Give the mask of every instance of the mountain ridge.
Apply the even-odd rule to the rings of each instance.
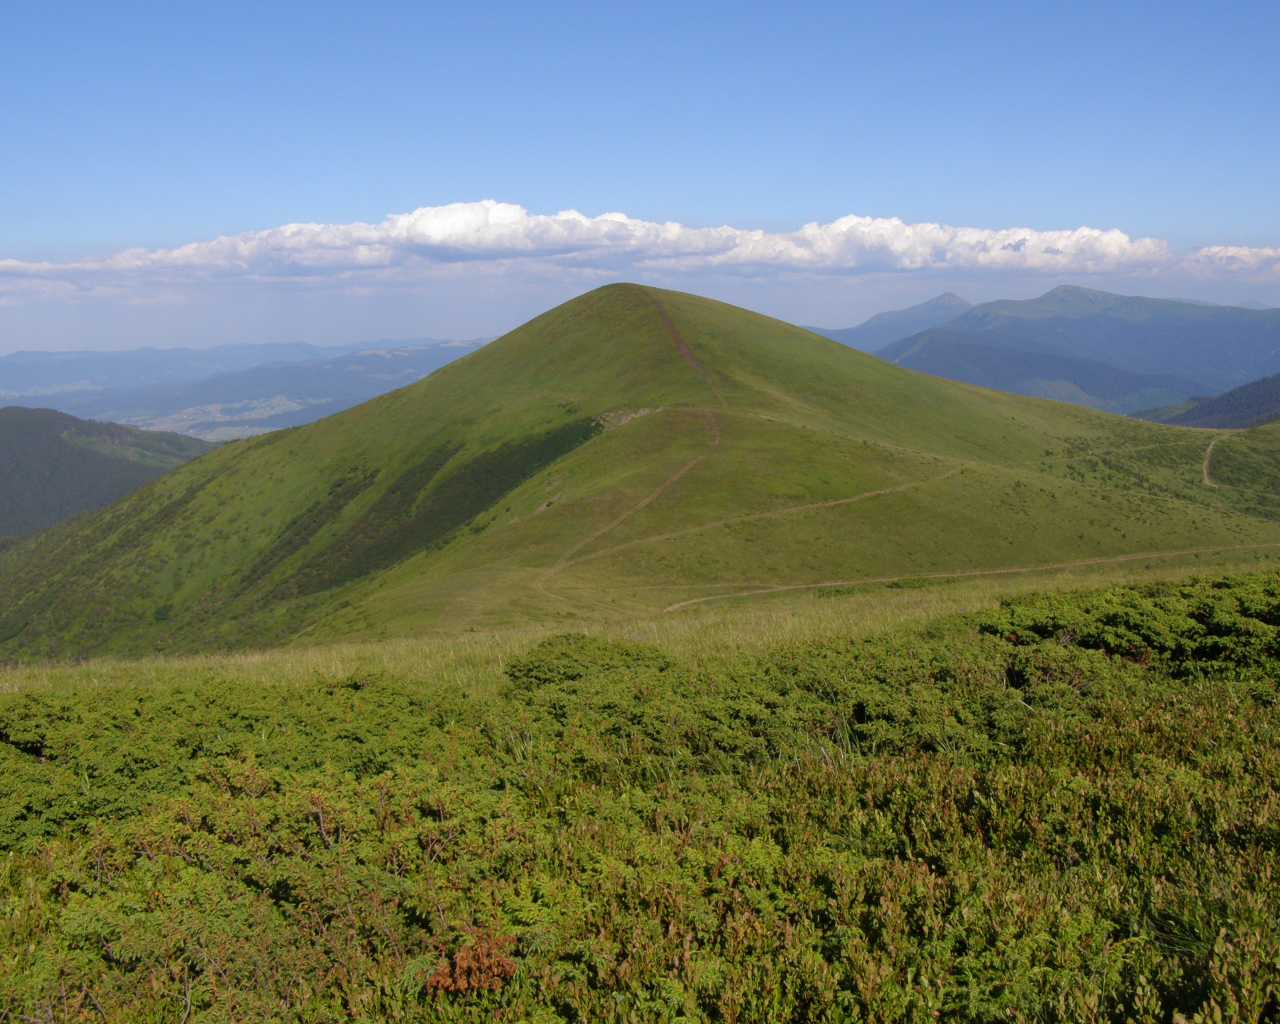
[[[945,328],[936,328],[902,340],[876,353],[878,357],[908,368],[951,379],[1040,398],[1070,401],[1108,412],[1127,414],[1156,405],[1171,405],[1207,391],[1202,384],[1172,375],[1141,374],[1123,370],[1102,362],[1020,349],[996,334],[978,336]]]
[[[1156,374],[1169,373],[1207,384],[1218,392],[1280,371],[1280,310],[1255,310],[1230,306],[1206,306],[1173,300],[1119,295],[1064,284],[1037,298],[1025,300],[998,300],[973,307],[948,323],[947,328],[970,333],[999,335],[1006,344],[1011,339],[1027,350],[1105,362],[1132,372]]]
[[[104,509],[45,531],[0,553],[0,653],[11,658],[227,648],[420,633],[430,629],[652,614],[787,587],[924,574],[1008,571],[1010,566],[1153,557],[1163,552],[1280,545],[1280,488],[1205,487],[1205,434],[948,381],[907,370],[780,321],[686,293],[623,284],[606,286],[560,305],[422,380],[312,424],[226,444]],[[1217,442],[1214,481],[1259,480],[1274,450],[1276,435],[1265,428],[1245,439]]]
[[[887,311],[876,314],[857,326],[843,329],[805,328],[815,333],[866,352],[873,352],[904,337],[945,324],[967,309],[972,308],[972,304],[951,292],[946,292],[927,301],[901,310]]]
[[[987,337],[986,344],[1044,355],[1110,364],[1118,371],[1156,376],[1171,375],[1200,384],[1197,394],[1213,395],[1280,371],[1280,311],[1252,302],[1231,306],[1186,299],[1166,299],[1122,295],[1064,284],[1032,299],[999,299],[972,306],[949,292],[917,307],[878,314],[857,327],[837,330],[815,329],[817,333],[878,354],[890,346],[926,330],[945,329]],[[983,370],[971,366],[954,379],[981,379]],[[1086,396],[1062,394],[1068,400],[1089,402]],[[947,316],[948,302],[957,308],[954,316]]]

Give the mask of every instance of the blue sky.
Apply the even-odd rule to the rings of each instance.
[[[1280,302],[1280,273],[1264,251],[1280,247],[1279,5],[1257,4],[931,3],[864,4],[4,4],[0,54],[7,90],[0,125],[0,350],[257,340],[326,340],[491,334],[606,278],[641,277],[739,301],[791,319],[840,326],[949,288],[974,299],[1037,294],[1064,280],[1127,292]],[[699,266],[694,259],[640,260],[596,239],[590,260],[566,253],[562,244],[519,258],[464,242],[388,257],[399,269],[376,278],[341,268],[234,273],[235,260],[185,277],[162,259],[103,275],[83,264],[131,249],[165,250],[298,223],[380,225],[389,214],[487,200],[521,207],[530,215],[621,213],[636,221],[787,235],[813,222],[825,226],[849,215],[988,230],[1070,231],[1086,227],[1163,241],[1168,252],[1035,266],[834,257],[821,268],[776,257]],[[1217,261],[1182,262],[1203,246],[1263,250],[1244,272]]]

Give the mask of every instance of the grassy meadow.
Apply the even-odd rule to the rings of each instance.
[[[376,673],[419,684],[447,683],[478,695],[490,696],[504,684],[506,664],[543,639],[567,628],[591,636],[656,644],[688,664],[700,664],[739,655],[759,653],[785,643],[835,636],[865,637],[905,628],[917,628],[946,615],[984,611],[1020,594],[1076,590],[1181,578],[1191,571],[1266,571],[1280,563],[1279,547],[1085,564],[1067,568],[944,578],[909,577],[882,583],[820,587],[719,598],[665,615],[617,616],[521,624],[504,629],[437,630],[413,637],[353,638],[335,641],[301,639],[286,647],[190,655],[27,661],[0,666],[0,694],[32,689],[73,692],[104,686],[168,686],[207,683],[265,686],[310,684],[320,678]]]

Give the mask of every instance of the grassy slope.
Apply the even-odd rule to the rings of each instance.
[[[646,615],[676,604],[759,589],[933,573],[971,572],[1163,551],[1280,543],[1275,502],[1268,494],[1204,486],[1200,467],[1213,433],[1159,426],[922,376],[766,317],[689,295],[618,284],[576,298],[416,384],[310,426],[227,445],[94,516],[56,528],[9,552],[0,566],[0,637],[8,654],[70,654],[231,646],[578,617]],[[457,486],[521,441],[601,417],[616,425],[531,473],[496,499]],[[361,559],[360,538],[405,522],[404,514],[456,491],[465,519],[398,564]],[[434,455],[449,459],[420,500],[404,483]],[[344,566],[377,570],[332,589],[314,585],[341,555]],[[697,358],[697,368],[682,356],[663,311]],[[1274,437],[1258,434],[1251,465],[1264,460]]]
[[[0,408],[0,536],[19,535],[34,531],[77,513],[109,503],[165,471],[211,449],[209,443],[170,433],[146,431],[122,424],[87,421],[49,409]]]

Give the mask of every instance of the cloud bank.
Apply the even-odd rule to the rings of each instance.
[[[791,233],[732,228],[690,228],[675,222],[652,223],[614,212],[591,218],[570,209],[553,215],[531,214],[521,206],[489,201],[422,208],[372,224],[294,224],[166,249],[131,249],[106,257],[59,264],[0,260],[0,304],[35,298],[73,302],[94,296],[138,303],[180,302],[202,284],[237,282],[298,289],[328,288],[360,293],[429,283],[464,274],[529,274],[585,280],[629,274],[647,278],[710,274],[742,277],[830,277],[921,272],[1060,277],[1119,276],[1215,279],[1248,277],[1269,285],[1280,282],[1280,249],[1210,246],[1180,257],[1162,240],[1087,227],[1057,231],[960,227],[849,215],[826,224],[810,223]]]

